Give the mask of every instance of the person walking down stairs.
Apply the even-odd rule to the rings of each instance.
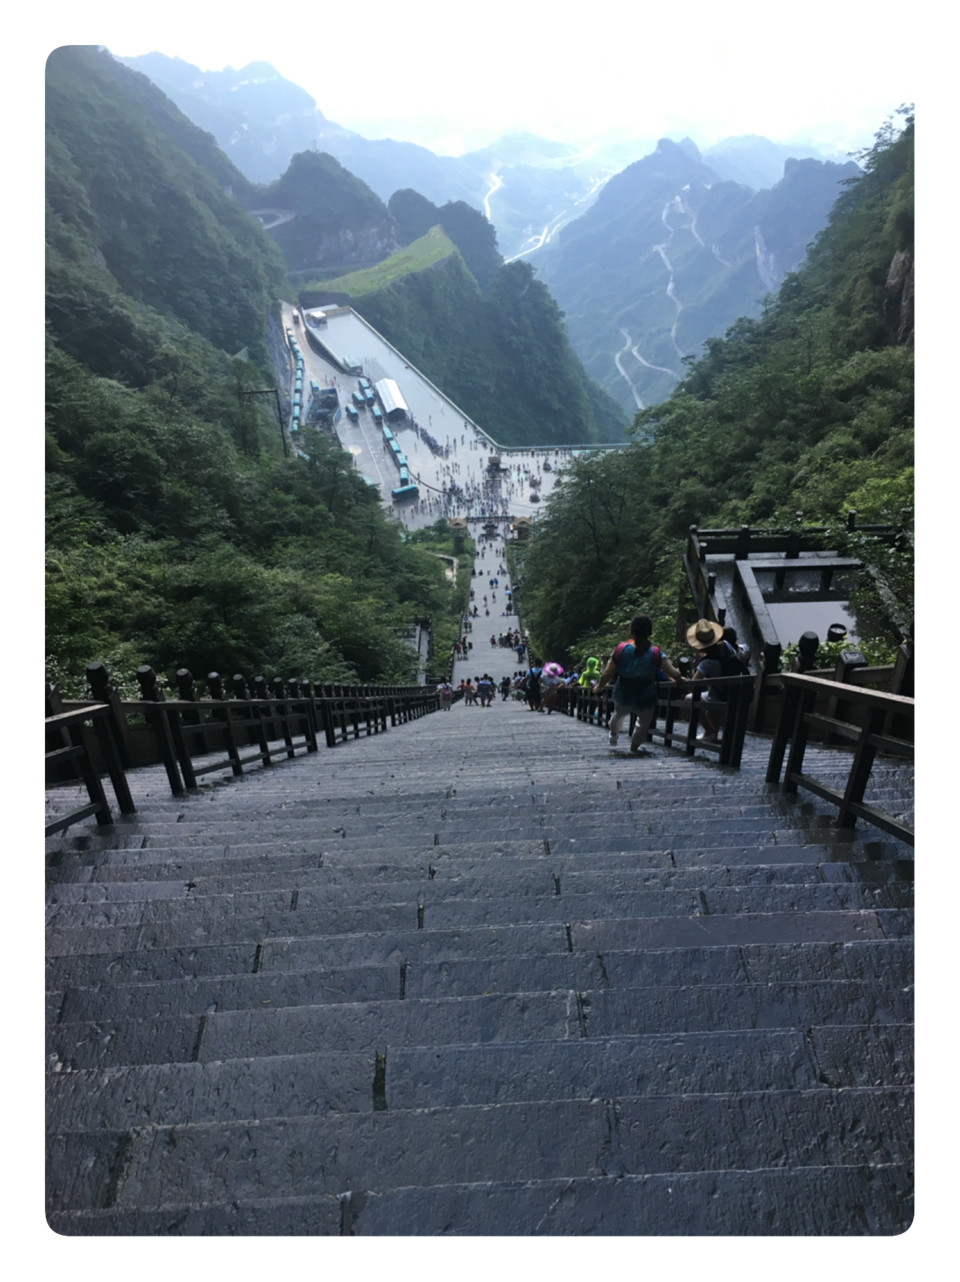
[[[598,691],[613,682],[614,715],[610,722],[609,747],[616,749],[622,725],[632,716],[636,718],[630,740],[630,752],[635,755],[646,755],[645,745],[656,707],[658,672],[662,671],[671,681],[682,681],[682,675],[651,641],[652,622],[647,615],[635,615],[632,621],[629,639],[616,647],[597,684]]]

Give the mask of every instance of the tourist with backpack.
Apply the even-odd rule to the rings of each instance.
[[[701,700],[701,715],[704,731],[701,742],[707,744],[716,744],[719,740],[719,733],[722,722],[721,710],[727,699],[727,689],[714,685],[715,680],[721,677],[749,675],[749,670],[734,648],[724,637],[724,629],[721,624],[705,619],[700,619],[686,631],[687,642],[696,653],[695,669],[692,678],[709,682],[708,688]]]
[[[639,756],[648,755],[644,747],[656,709],[658,673],[662,672],[670,681],[682,681],[682,675],[651,641],[652,622],[648,616],[638,615],[631,621],[630,639],[617,645],[595,687],[598,691],[613,682],[614,715],[609,723],[609,745],[615,749],[624,721],[635,718],[630,740],[630,754]]]

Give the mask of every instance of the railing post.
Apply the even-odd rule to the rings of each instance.
[[[222,724],[226,741],[227,752],[231,763],[231,769],[234,776],[242,776],[242,767],[235,729],[220,674],[215,671],[208,673],[206,680],[211,699],[222,706],[214,710]]]
[[[860,804],[863,800],[876,753],[872,740],[873,736],[881,733],[885,714],[883,708],[871,708],[868,712],[866,723],[856,744],[853,761],[842,801],[840,802],[837,822],[839,827],[850,828],[855,827],[856,817],[851,808]]]
[[[93,662],[87,666],[86,677],[93,701],[108,704],[114,737],[121,763],[126,770],[131,767],[131,758],[128,735],[128,727],[119,694],[112,683],[108,671],[101,662]]]
[[[177,750],[183,748],[182,741],[176,744],[170,721],[162,707],[164,696],[151,665],[141,665],[137,670],[136,676],[141,692],[141,700],[148,705],[147,718],[155,732],[162,761],[173,793],[178,796],[185,790],[178,767],[178,756],[186,755]],[[192,776],[192,770],[188,765],[185,776]],[[196,787],[195,780],[188,786]]]
[[[288,758],[293,758],[295,754],[285,700],[285,684],[282,678],[276,677],[271,681],[272,695],[277,704],[277,713],[281,728],[282,735],[286,748]]]
[[[92,805],[85,810],[86,815],[92,810],[98,826],[113,825],[113,819],[102,783],[93,761],[88,734],[82,722],[78,720],[61,732],[62,751],[69,753],[72,770],[79,771]],[[47,710],[50,716],[63,713],[62,702],[55,686],[47,682],[45,688]],[[55,829],[53,825],[47,829],[47,835],[51,835]]]
[[[791,739],[782,789],[787,793],[796,793],[798,789],[798,777],[802,772],[803,763],[809,730],[805,716],[814,709],[816,695],[814,690],[801,689],[799,693],[792,729],[790,733]]]
[[[780,688],[780,710],[773,736],[765,779],[766,783],[779,783],[787,744],[790,736],[790,727],[796,718],[796,706],[799,696],[795,688],[785,684]]]
[[[102,758],[113,787],[121,813],[134,813],[136,808],[131,795],[124,768],[112,728],[112,717],[108,714],[94,718],[94,728]]]
[[[255,707],[251,700],[251,695],[244,675],[237,673],[231,679],[232,690],[235,699],[246,704],[251,724],[248,727],[248,739],[254,739],[259,747],[262,764],[266,767],[272,764],[261,708]]]
[[[858,651],[846,650],[841,652],[837,660],[833,680],[843,684],[852,684],[854,672],[867,666],[866,658]],[[832,696],[828,703],[828,715],[842,720],[846,711],[846,701],[838,696]],[[828,745],[836,741],[835,736],[827,736],[826,742]]]

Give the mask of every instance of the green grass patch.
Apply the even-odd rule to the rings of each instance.
[[[323,283],[324,288],[333,292],[345,293],[355,298],[383,289],[395,280],[410,274],[421,271],[448,257],[455,252],[455,247],[441,226],[437,225],[420,238],[374,266],[346,274]]]

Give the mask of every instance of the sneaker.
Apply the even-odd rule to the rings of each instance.
[[[615,748],[618,742],[618,733],[611,731],[608,736],[608,740],[610,747]]]
[[[631,747],[630,752],[630,756],[649,757],[653,755],[645,748],[638,746],[636,747]]]

